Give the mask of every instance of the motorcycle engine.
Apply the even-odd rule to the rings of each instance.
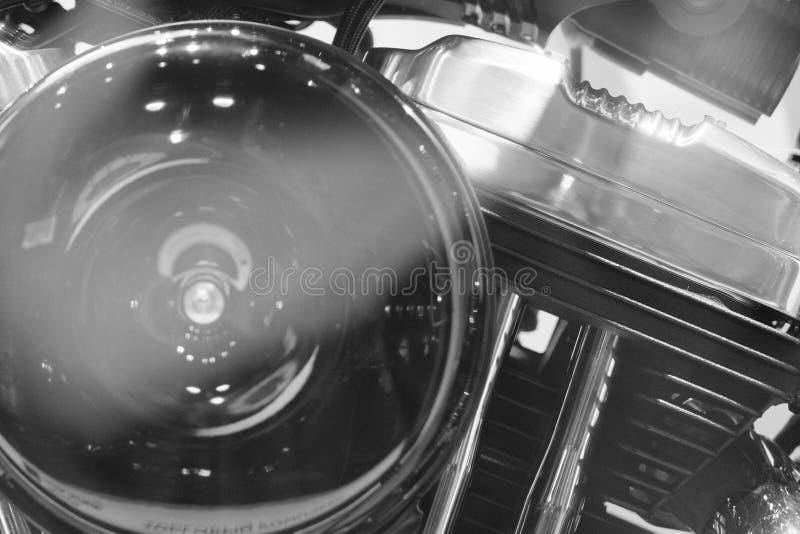
[[[793,459],[795,419],[774,442],[754,432],[753,423],[777,403],[800,411],[800,174],[746,142],[712,118],[689,125],[577,79],[571,63],[537,45],[567,16],[583,34],[636,56],[644,41],[625,41],[606,25],[612,16],[665,28],[647,51],[654,65],[732,111],[749,118],[774,111],[798,64],[800,41],[765,35],[774,19],[800,28],[800,3],[655,1],[646,9],[621,2],[234,2],[80,0],[0,3],[0,316],[0,534],[124,533],[253,534],[308,532],[591,534],[599,532],[800,533],[800,473]],[[452,34],[417,50],[373,47],[367,25],[380,8],[415,19],[423,15],[469,22],[510,38],[504,43]],[[759,23],[757,52],[780,58],[762,69],[764,85],[746,85],[752,73],[702,75],[698,67],[730,41],[729,55],[744,53],[732,36]],[[315,19],[337,26],[333,46],[301,33]],[[696,59],[672,49],[671,32],[688,36]]]

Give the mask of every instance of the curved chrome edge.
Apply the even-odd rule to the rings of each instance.
[[[609,390],[609,382],[616,366],[615,351],[618,335],[589,326],[581,335],[581,339],[576,346],[578,357],[556,425],[543,462],[527,494],[524,507],[515,529],[515,534],[560,534],[572,531],[580,517],[582,501],[578,486],[587,463],[590,444]]]
[[[498,309],[499,331],[494,343],[490,357],[491,363],[488,375],[477,402],[477,409],[455,454],[446,467],[440,480],[432,507],[425,524],[424,534],[446,534],[452,530],[463,495],[470,478],[479,441],[480,431],[501,364],[513,341],[524,306],[521,298],[518,294],[511,292],[503,297]]]

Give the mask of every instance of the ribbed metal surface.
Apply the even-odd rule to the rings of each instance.
[[[695,362],[687,363],[668,351],[638,343],[620,343],[620,359],[616,381],[612,390],[593,465],[588,493],[596,506],[607,500],[652,518],[660,518],[680,497],[681,488],[698,476],[738,437],[749,429],[754,421],[771,403],[771,396],[756,385],[744,382],[728,375],[721,369]],[[786,373],[797,375],[797,369],[793,368]]]
[[[479,533],[492,533],[503,534],[512,532],[520,515],[526,494],[541,462],[561,400],[562,375],[556,373],[546,376],[536,370],[536,360],[522,360],[509,357],[503,364],[483,426],[478,455],[468,491],[465,495],[455,532],[460,534]],[[565,351],[577,336],[577,327],[569,326],[561,333],[559,345]],[[537,356],[529,351],[528,356]]]
[[[605,513],[605,502],[617,504],[656,524],[680,526],[674,511],[692,507],[683,500],[686,489],[695,486],[735,440],[772,404],[789,401],[800,382],[800,348],[794,325],[788,325],[762,308],[746,308],[721,294],[710,298],[675,277],[673,273],[651,269],[531,214],[506,212],[501,202],[483,199],[497,263],[510,273],[526,265],[537,269],[537,295],[529,299],[530,304],[570,320],[572,324],[601,324],[623,334],[617,348],[618,363],[590,453],[590,466],[581,479],[580,491],[587,497],[578,532],[644,532]],[[510,532],[519,517],[526,481],[542,457],[543,441],[550,440],[551,430],[544,425],[536,426],[537,416],[558,411],[562,393],[552,392],[543,400],[538,386],[526,383],[527,390],[519,392],[509,385],[509,370],[505,370],[503,384],[498,384],[483,438],[481,454],[470,493],[461,511],[460,532]],[[511,401],[525,398],[524,409]]]

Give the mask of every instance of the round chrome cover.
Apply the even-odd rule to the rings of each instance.
[[[325,528],[371,517],[378,526],[440,463],[466,409],[463,400],[482,376],[487,325],[484,281],[479,275],[488,255],[474,197],[419,114],[381,78],[333,47],[277,29],[233,22],[194,22],[129,35],[76,58],[25,95],[0,118],[0,451],[7,475],[41,514],[83,531],[264,533],[309,526]]]
[[[751,493],[728,499],[721,505],[702,534],[795,534],[800,531],[800,494],[797,483],[786,484],[775,482],[768,482],[755,489]]]

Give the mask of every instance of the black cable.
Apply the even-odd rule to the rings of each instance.
[[[11,8],[23,5],[25,1],[21,0],[0,0],[0,12],[4,11]]]
[[[333,44],[352,54],[356,53],[371,21],[383,5],[386,0],[355,0],[348,7],[339,22]]]
[[[52,3],[52,0],[0,0],[0,14],[18,7],[24,7],[29,13],[41,13],[47,10]]]

